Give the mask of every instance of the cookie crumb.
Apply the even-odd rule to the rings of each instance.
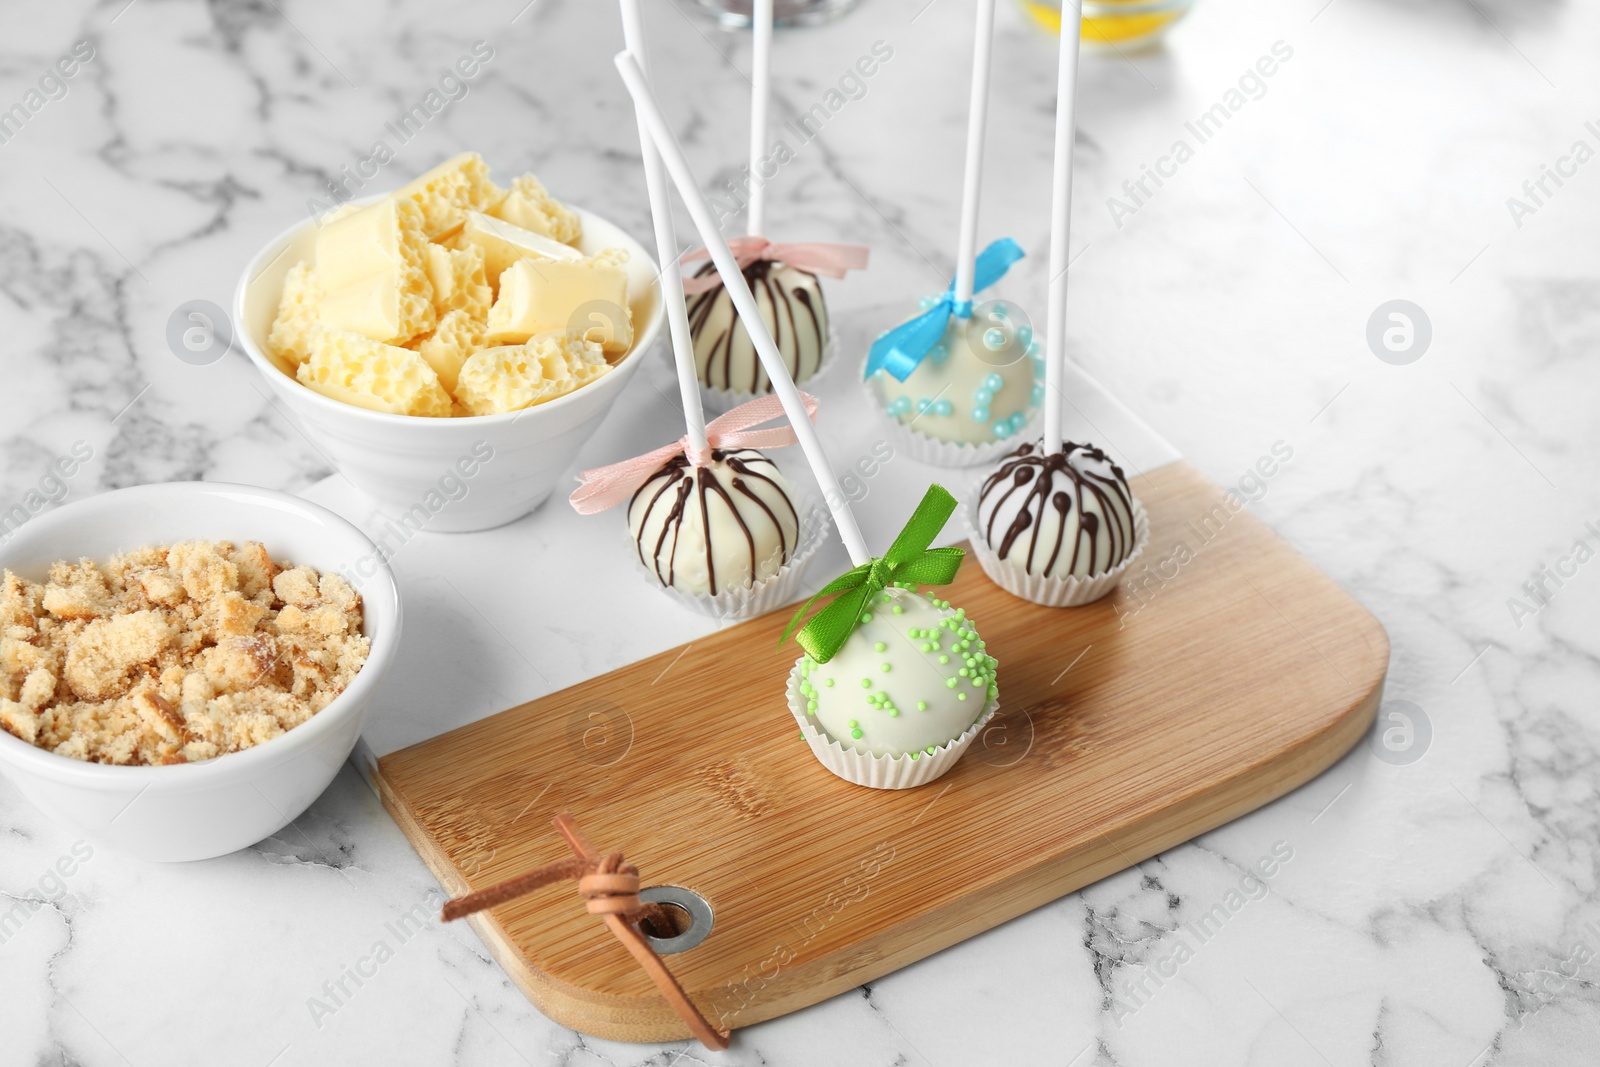
[[[368,657],[360,597],[341,576],[273,561],[260,543],[186,541],[167,547],[146,547],[114,557],[102,566],[88,559],[52,565],[46,583],[36,584],[5,570],[0,585],[0,729],[59,755],[92,762],[135,765],[167,765],[209,759],[268,741],[312,717],[346,689]]]

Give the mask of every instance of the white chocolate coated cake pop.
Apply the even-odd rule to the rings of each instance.
[[[1065,441],[1061,452],[1046,454],[1042,442],[1025,444],[1004,457],[979,490],[976,533],[1005,564],[1030,574],[1064,578],[1086,578],[1101,575],[1120,565],[1137,546],[1133,496],[1122,471],[1099,447]]]
[[[846,748],[873,755],[920,757],[961,736],[983,713],[989,702],[998,697],[995,662],[964,610],[906,588],[890,587],[878,594],[840,650],[824,664],[808,655],[802,658],[799,690],[806,714],[831,738]]]
[[[829,329],[828,314],[817,276],[779,262],[758,259],[742,269],[762,316],[796,385],[804,383],[820,370],[826,351]],[[716,390],[760,395],[772,392],[770,380],[724,286],[688,296],[687,312],[694,344],[697,375],[702,385]],[[708,264],[697,272],[698,278],[711,274],[715,268]]]
[[[800,521],[791,488],[771,460],[755,449],[712,450],[708,464],[697,468],[681,453],[673,457],[636,491],[629,505],[629,526],[641,563],[665,585],[693,594],[713,596],[730,589],[750,586],[776,573],[792,557],[798,541]]]
[[[1045,398],[1039,344],[1028,325],[1016,321],[1020,317],[1005,304],[996,302],[978,309],[970,319],[951,318],[943,339],[932,347],[903,383],[883,369],[872,377],[888,414],[917,432],[944,441],[981,445],[1014,436],[1023,431]]]

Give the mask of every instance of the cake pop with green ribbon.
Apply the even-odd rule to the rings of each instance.
[[[809,720],[843,747],[876,756],[922,758],[961,736],[981,717],[998,695],[995,660],[965,610],[916,590],[921,585],[946,585],[955,579],[964,554],[959,547],[929,548],[957,504],[951,494],[937,484],[931,488],[888,551],[834,579],[796,613],[784,637],[792,633],[806,653],[799,663],[799,695]],[[834,599],[801,626],[816,599],[832,594]]]

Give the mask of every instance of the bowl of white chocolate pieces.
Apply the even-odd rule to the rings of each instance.
[[[242,347],[308,437],[356,488],[402,518],[423,508],[428,529],[447,533],[485,529],[517,519],[543,503],[659,335],[663,314],[657,267],[644,249],[620,228],[596,215],[560,202],[530,173],[499,187],[479,155],[469,152],[446,161],[393,193],[352,202],[323,218],[300,222],[269,242],[248,266],[237,287],[234,314]],[[443,477],[471,486],[469,493],[446,502],[437,491]]]

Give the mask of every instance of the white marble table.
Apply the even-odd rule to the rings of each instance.
[[[0,930],[0,1064],[678,1064],[1433,1065],[1594,1063],[1600,1046],[1600,732],[1600,564],[1565,562],[1578,538],[1600,548],[1597,397],[1600,312],[1593,248],[1600,230],[1597,11],[1560,0],[1204,0],[1162,53],[1089,56],[1083,68],[1070,333],[1075,360],[1219,483],[1235,483],[1279,441],[1294,454],[1250,506],[1380,616],[1394,642],[1389,698],[1422,709],[1429,735],[1386,761],[1364,745],[1315,782],[1261,811],[850,995],[739,1033],[730,1052],[602,1043],[554,1026],[532,1009],[466,929],[429,927],[402,940],[391,924],[438,893],[434,881],[352,768],[290,829],[250,850],[200,866],[148,867],[99,850],[50,873],[75,844],[0,782],[0,915],[20,915]],[[96,455],[66,486],[67,497],[180,477],[248,481],[327,498],[329,467],[265,399],[239,355],[199,368],[171,355],[164,324],[183,300],[226,302],[241,265],[481,38],[496,50],[485,70],[372,180],[384,188],[468,147],[648,234],[632,117],[608,62],[620,35],[608,3],[550,0],[431,4],[111,2],[14,8],[0,15],[0,108],[9,108],[81,40],[94,52],[0,148],[1,510],[37,487],[52,459],[83,440]],[[830,292],[856,347],[951,269],[970,4],[869,0],[847,20],[779,39],[777,116],[804,113],[878,40],[894,55],[785,167],[769,210],[775,233],[872,242],[874,269]],[[1003,5],[983,232],[1015,235],[1030,251],[1008,293],[1042,295],[1054,49]],[[741,150],[747,48],[666,0],[647,4],[666,107],[709,185],[733,177]],[[632,646],[597,635],[575,659],[566,651],[494,649],[499,690],[467,695],[487,710],[612,665]],[[1368,348],[1368,317],[1395,298],[1424,308],[1433,336],[1420,360],[1391,366]],[[1293,857],[1207,938],[1194,927],[1275,846]],[[664,399],[654,425],[604,425],[584,457],[612,458],[671,425]],[[381,940],[393,955],[326,1015],[311,1004]],[[663,603],[647,607],[657,648],[688,639],[704,625]],[[528,519],[529,544],[555,544],[570,515]],[[666,366],[653,363],[631,388],[671,396]],[[843,374],[824,383],[824,401],[855,402]],[[1526,593],[1543,565],[1573,573]],[[638,595],[633,575],[596,579]]]

